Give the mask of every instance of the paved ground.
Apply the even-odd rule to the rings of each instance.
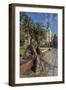
[[[58,50],[56,49],[51,49],[51,50],[46,52],[44,56],[44,60],[48,62],[50,64],[49,68],[49,72],[48,75],[53,75],[53,76],[57,75],[58,71]]]
[[[57,49],[52,49],[48,51],[47,51],[44,56],[45,60],[49,62],[48,63],[52,64],[53,65],[57,66],[57,63],[58,59],[57,61],[58,56],[58,52]]]

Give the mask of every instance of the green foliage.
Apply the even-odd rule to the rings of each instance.
[[[24,46],[22,47],[20,47],[20,55],[23,56],[25,55],[25,50]]]
[[[45,39],[46,35],[45,37],[46,33],[45,28],[43,24],[38,22],[39,23],[33,23],[32,18],[31,20],[31,16],[30,18],[25,12],[22,12],[20,15],[21,20],[20,21],[20,46],[24,48],[20,48],[20,55],[24,55],[25,49],[24,47],[26,38],[28,40],[30,37],[32,41],[32,38],[34,40],[38,43],[39,47],[42,40],[43,39]]]
[[[53,41],[53,47],[57,48],[58,44],[58,38],[56,34],[54,34]]]
[[[40,46],[41,39],[42,41],[43,37],[45,40],[45,33],[44,26],[40,23],[36,23],[34,26],[33,33],[33,37],[37,42]]]

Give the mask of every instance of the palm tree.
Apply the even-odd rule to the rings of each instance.
[[[34,60],[34,66],[36,67],[33,67],[34,71],[35,73],[36,71],[36,73],[41,71],[41,68],[43,68],[41,61],[42,62],[40,59],[42,57],[42,53],[40,49],[40,44],[42,39],[45,38],[45,33],[44,26],[40,23],[35,23],[33,27],[33,28],[32,32],[33,30],[32,36],[34,40],[34,41],[31,46],[32,47],[32,51],[34,55],[33,62]],[[40,65],[41,63],[41,67]],[[37,43],[37,44],[36,45],[36,43]],[[36,64],[36,65],[35,66],[35,64]]]
[[[34,25],[31,18],[26,13],[22,13],[22,19],[20,20],[20,30],[25,32],[25,33],[27,33],[29,44],[28,46],[29,46],[29,48],[27,47],[26,52],[28,52],[28,50],[31,50],[30,52],[33,52],[30,54],[35,57],[33,57],[33,62],[34,60],[38,63],[36,64],[36,73],[38,69],[38,66],[39,66],[39,70],[41,67],[40,67],[40,63],[41,63],[40,57],[41,58],[41,55],[42,54],[39,47],[40,46],[40,43],[42,39],[45,38],[45,32],[44,31],[46,31],[44,30],[44,26],[41,23],[35,23]],[[34,42],[31,41],[34,40]],[[38,43],[36,44],[36,42]],[[23,16],[24,15],[24,16]],[[40,70],[39,71],[40,71]]]
[[[42,23],[36,23],[34,26],[34,36],[35,42],[36,40],[39,46],[40,44],[43,38],[44,40],[45,38],[45,31],[44,27]]]
[[[22,28],[24,32],[27,33],[29,45],[30,43],[31,36],[32,28],[32,21],[30,17],[25,13],[20,14],[22,15],[22,18],[20,26],[22,31]]]

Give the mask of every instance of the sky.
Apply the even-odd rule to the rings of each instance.
[[[47,27],[48,19],[49,19],[50,24],[52,33],[56,34],[57,36],[58,34],[58,17],[57,13],[43,13],[31,12],[26,12],[26,13],[30,18],[31,16],[32,21],[36,23],[37,22],[41,23],[46,27]]]

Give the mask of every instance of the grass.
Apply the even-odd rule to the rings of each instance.
[[[26,47],[22,46],[20,48],[20,55],[23,56],[25,55],[25,48]]]

